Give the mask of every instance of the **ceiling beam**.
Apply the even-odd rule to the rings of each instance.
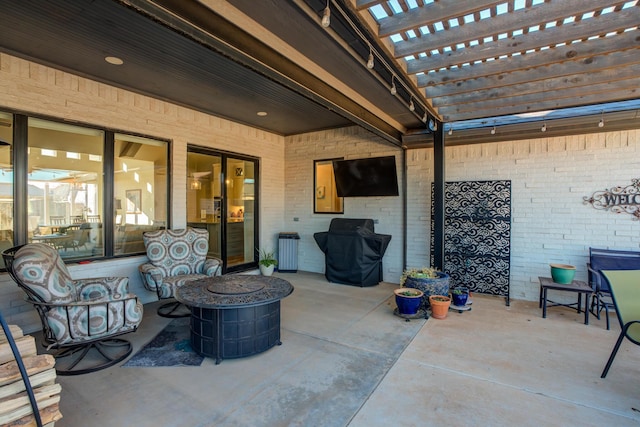
[[[504,0],[476,0],[472,1],[448,0],[442,0],[440,1],[431,3],[415,9],[409,14],[399,14],[380,19],[379,24],[379,37],[388,37],[388,36],[424,26],[432,25],[438,22],[447,21],[478,12],[498,5],[505,2]]]
[[[528,106],[509,106],[497,107],[492,110],[484,110],[476,109],[472,112],[462,113],[451,113],[445,114],[441,113],[444,122],[462,121],[466,120],[477,119],[483,117],[494,117],[498,121],[500,120],[499,116],[522,114],[537,111],[553,110],[588,105],[597,105],[602,103],[606,98],[606,102],[626,101],[638,98],[637,85],[635,88],[618,91],[606,91],[594,94],[577,96],[577,97],[554,100],[539,98],[532,104]]]
[[[417,84],[420,88],[429,86],[432,96],[440,96],[445,93],[457,93],[472,90],[477,90],[473,82],[484,77],[493,76],[501,81],[505,78],[511,79],[519,71],[570,61],[580,61],[588,58],[612,54],[619,59],[606,61],[612,63],[632,63],[640,60],[640,54],[636,49],[640,49],[640,31],[634,30],[608,37],[600,38],[535,52],[535,54],[516,55],[510,57],[508,61],[492,61],[425,74],[417,76]],[[526,72],[521,76],[527,76]]]
[[[595,95],[602,96],[611,93],[627,93],[627,99],[633,97],[634,93],[640,85],[640,74],[637,74],[624,80],[610,81],[599,83],[584,84],[579,86],[567,85],[570,86],[562,90],[537,91],[532,93],[527,93],[520,95],[515,95],[504,98],[498,99],[485,98],[485,100],[479,100],[451,105],[439,108],[440,113],[448,116],[457,115],[463,113],[475,113],[479,110],[496,111],[502,108],[515,107],[520,106],[522,110],[530,109],[532,105],[547,101],[565,102],[567,100],[584,99],[588,96]],[[543,87],[539,83],[538,88]]]
[[[548,22],[563,20],[568,17],[578,15],[595,10],[602,10],[604,7],[626,2],[622,1],[614,1],[605,2],[601,0],[582,0],[578,2],[557,2],[540,4],[527,9],[522,13],[508,13],[479,21],[469,25],[463,25],[451,31],[441,31],[421,37],[412,38],[406,41],[396,43],[394,54],[396,58],[400,58],[459,44],[496,36],[503,33],[509,33],[519,30],[523,30],[523,21],[527,23],[527,29],[533,21],[543,26]],[[604,29],[621,23],[617,22],[611,22],[630,14],[636,17],[635,22],[637,26],[638,11],[634,9],[599,16],[584,21],[590,29],[589,36],[599,32],[593,25],[601,25]],[[540,31],[540,35],[558,28],[580,26],[581,21],[545,29]],[[556,38],[553,44],[562,42],[568,39]],[[575,31],[566,31],[571,33]],[[538,37],[530,37],[534,39]]]
[[[179,0],[152,0],[153,4],[145,0],[126,0],[127,3],[148,14],[158,21],[211,48],[306,97],[334,111],[397,146],[401,146],[401,132],[313,74],[307,71],[263,42],[255,38],[241,28],[229,22],[209,8],[198,2],[187,2]],[[155,6],[160,6],[162,10]]]
[[[550,94],[569,89],[630,79],[640,76],[640,56],[636,53],[634,57],[638,62],[634,64],[624,64],[613,61],[613,66],[602,66],[590,67],[595,62],[588,64],[578,64],[574,67],[566,67],[556,64],[543,69],[516,73],[530,75],[526,80],[522,74],[516,83],[512,83],[514,79],[503,82],[496,78],[483,78],[473,84],[473,89],[461,93],[445,92],[436,97],[433,90],[428,91],[434,106],[438,107],[484,101],[489,99],[494,100],[543,92]],[[572,74],[565,74],[565,71],[575,69],[576,73]],[[605,62],[610,58],[605,56],[597,58]]]
[[[638,9],[632,8],[581,21],[545,29],[537,32],[533,37],[531,32],[526,36],[515,36],[510,38],[498,40],[491,43],[482,44],[425,58],[413,60],[407,63],[407,72],[411,74],[429,71],[491,58],[497,58],[501,56],[545,47],[587,38],[597,34],[604,34],[638,26]],[[430,51],[431,47],[424,50]],[[573,4],[572,1],[565,4]],[[402,57],[406,55],[398,55]]]

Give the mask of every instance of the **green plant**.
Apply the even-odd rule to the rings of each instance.
[[[417,293],[419,292],[408,290],[400,292],[397,294],[404,296],[417,296],[421,294]]]
[[[465,290],[460,289],[456,289],[458,288],[451,290],[451,293],[457,295],[461,295],[467,292],[463,291]]]
[[[400,282],[400,286],[403,286],[405,282],[408,277],[415,278],[437,278],[440,271],[434,268],[426,267],[421,268],[413,268],[404,270],[401,277]]]
[[[265,267],[276,266],[278,265],[278,262],[273,251],[268,251],[263,249],[259,249],[259,264]]]

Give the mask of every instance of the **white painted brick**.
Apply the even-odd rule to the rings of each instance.
[[[313,239],[313,233],[327,230],[334,215],[313,214],[313,160],[340,157],[349,159],[395,154],[400,173],[401,150],[356,126],[285,137],[273,134],[58,71],[0,53],[0,107],[62,117],[122,130],[171,139],[173,143],[173,225],[184,225],[186,216],[186,145],[192,144],[249,154],[261,158],[261,244],[276,247],[278,231],[295,231],[300,233],[298,265],[302,271],[324,272],[324,256]],[[640,221],[632,221],[630,215],[597,210],[583,203],[583,197],[612,187],[630,185],[640,169],[640,131],[633,130],[453,147],[446,148],[446,181],[509,179],[512,183],[511,298],[538,300],[538,276],[549,274],[549,262],[559,262],[577,265],[576,279],[585,280],[588,247],[640,250]],[[407,264],[411,266],[429,265],[431,183],[433,179],[433,149],[407,151]],[[345,200],[345,214],[334,216],[350,218],[377,217],[376,231],[393,236],[383,262],[385,281],[397,283],[402,270],[402,203],[399,197],[351,198]],[[36,312],[23,304],[8,302],[22,299],[21,291],[4,275],[0,279],[0,310],[17,323],[38,324]],[[129,275],[132,288],[146,301],[155,298],[140,285],[136,269],[141,259],[134,258],[73,267],[73,275],[79,275],[98,270],[104,274],[122,271]]]

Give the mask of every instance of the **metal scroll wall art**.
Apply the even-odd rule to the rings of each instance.
[[[640,179],[632,179],[632,185],[613,187],[607,190],[594,192],[590,197],[588,196],[583,197],[583,204],[590,204],[596,209],[609,211],[618,214],[623,213],[630,214],[633,220],[640,220]]]
[[[468,287],[472,292],[502,296],[506,297],[506,304],[509,305],[510,273],[511,202],[511,180],[500,181],[470,181],[445,183],[444,271],[451,276],[450,287],[461,286]],[[431,226],[431,265],[434,265],[433,247],[434,223],[432,219]],[[432,218],[434,214],[433,194],[435,189],[432,183],[431,192],[432,196],[431,213]]]

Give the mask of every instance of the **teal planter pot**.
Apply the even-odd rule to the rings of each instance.
[[[559,264],[550,264],[552,280],[556,283],[561,284],[569,284],[573,281],[576,271],[576,267],[571,265]]]

